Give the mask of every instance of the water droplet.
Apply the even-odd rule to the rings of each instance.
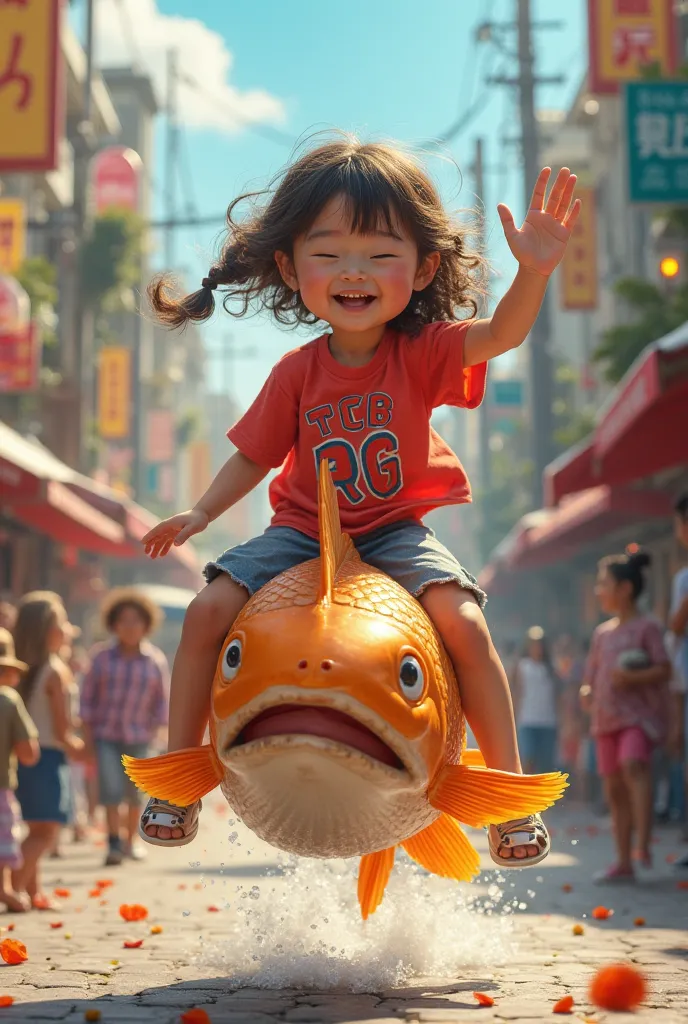
[[[228,841],[232,844],[234,844],[238,839],[238,834],[235,830],[234,832],[230,833],[228,837]]]
[[[527,908],[527,903],[523,902],[519,902],[518,905],[518,909],[521,910],[526,910]]]
[[[570,841],[572,846],[578,845],[578,842],[580,842],[576,839]]]
[[[183,916],[186,917],[190,916],[190,910],[183,910],[182,913]]]
[[[253,886],[250,891],[249,895],[251,899],[256,900],[260,898],[260,890],[258,886]]]

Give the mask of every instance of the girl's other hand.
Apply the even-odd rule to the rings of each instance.
[[[545,203],[546,190],[551,173],[551,168],[547,167],[541,171],[534,189],[529,210],[521,229],[517,228],[512,214],[507,206],[500,204],[498,210],[507,241],[512,253],[522,267],[544,276],[549,276],[561,261],[581,209],[581,200],[572,201],[577,177],[567,168],[561,168]]]
[[[614,689],[622,689],[633,683],[633,672],[629,670],[617,667],[612,671],[612,683]]]
[[[191,537],[205,530],[209,524],[209,516],[200,509],[193,509],[179,514],[163,521],[146,534],[142,540],[146,555],[152,558],[163,557],[168,553],[172,545],[179,546]]]

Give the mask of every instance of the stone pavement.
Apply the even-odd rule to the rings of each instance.
[[[688,888],[681,887],[668,862],[682,851],[676,832],[664,829],[656,843],[656,872],[634,887],[592,887],[590,873],[609,862],[609,830],[591,817],[566,809],[550,817],[556,851],[543,865],[526,872],[496,873],[488,869],[473,888],[430,878],[399,860],[387,898],[376,915],[364,925],[356,915],[354,865],[302,861],[293,871],[239,825],[216,793],[206,801],[199,838],[193,845],[172,852],[151,848],[147,862],[116,869],[102,869],[103,848],[65,844],[64,860],[48,862],[45,889],[69,889],[59,912],[1,917],[2,937],[24,941],[30,958],[19,966],[0,965],[0,995],[12,995],[15,1004],[0,1011],[2,1021],[84,1021],[87,1011],[98,1011],[103,1024],[174,1024],[188,1008],[204,1008],[212,1024],[291,1024],[389,1022],[550,1021],[554,1002],[568,993],[575,999],[574,1019],[662,1024],[688,1021]],[[586,995],[590,977],[600,964],[620,961],[634,963],[643,970],[651,987],[647,1005],[633,1015],[595,1012]],[[118,915],[121,903],[146,905],[147,920],[127,923]],[[589,915],[597,904],[614,910],[609,920],[593,921]],[[477,990],[493,997],[494,1006],[480,1009],[473,995]],[[472,839],[485,851],[484,834],[471,832]],[[123,948],[128,939],[144,940],[139,948]],[[573,924],[583,924],[584,934],[573,935]],[[114,883],[96,892],[101,880]]]

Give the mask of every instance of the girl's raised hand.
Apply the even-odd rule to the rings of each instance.
[[[197,508],[186,512],[178,514],[161,522],[142,538],[146,555],[152,558],[164,557],[173,545],[178,546],[194,535],[199,533],[206,529],[209,523],[209,516]]]
[[[521,266],[544,276],[549,276],[561,261],[581,208],[581,202],[578,198],[572,203],[577,177],[567,168],[561,168],[545,202],[547,186],[551,175],[551,169],[547,167],[541,171],[534,189],[529,210],[521,229],[517,228],[512,214],[508,207],[502,204],[498,205],[498,211],[509,247]]]

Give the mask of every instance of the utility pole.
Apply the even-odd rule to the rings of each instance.
[[[179,137],[177,110],[178,62],[178,51],[171,47],[167,52],[166,113],[167,119],[164,197],[166,216],[169,225],[165,231],[165,266],[167,270],[173,269],[175,257],[174,240],[174,229],[173,224],[176,214],[176,176],[178,159]]]
[[[485,201],[483,139],[479,137],[475,139],[475,146],[473,167],[474,189],[479,208],[476,226],[477,245],[479,253],[483,255],[486,247],[485,240]],[[482,491],[485,496],[491,487],[491,453],[489,445],[489,393],[486,389],[486,394],[479,410],[479,444],[480,478]],[[487,312],[487,300],[481,296],[478,301],[478,316],[485,316]],[[484,502],[483,515],[487,514],[489,500]]]
[[[79,470],[89,474],[91,454],[89,444],[94,413],[95,382],[95,370],[93,346],[93,316],[88,307],[83,285],[81,262],[81,251],[89,232],[90,222],[88,199],[89,165],[94,146],[94,137],[92,121],[92,94],[94,70],[94,0],[87,0],[85,42],[86,65],[82,96],[82,115],[78,128],[79,139],[75,154],[73,211],[75,228],[74,275],[74,295],[75,363],[73,369],[73,380],[76,391],[75,402],[75,428],[77,439],[75,447]]]
[[[548,346],[550,333],[549,292],[547,292],[537,319],[529,335],[531,421],[531,453],[534,471],[532,498],[534,507],[539,508],[543,502],[542,475],[551,458],[552,444],[553,366]],[[523,158],[525,211],[529,208],[531,195],[539,170],[539,134],[535,108],[535,81],[530,0],[518,0],[518,44],[521,139]]]

